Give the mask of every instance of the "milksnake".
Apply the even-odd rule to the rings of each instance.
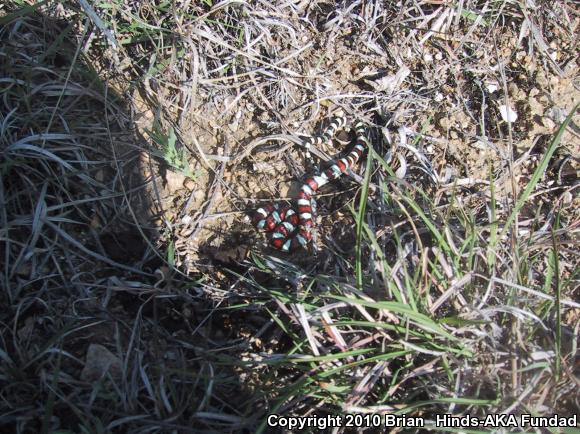
[[[354,148],[345,158],[341,158],[332,162],[331,166],[320,174],[307,178],[298,195],[296,207],[286,204],[270,203],[256,210],[251,219],[254,226],[258,229],[271,233],[270,242],[273,247],[285,252],[292,251],[300,247],[306,247],[312,238],[312,230],[315,225],[315,201],[313,197],[317,190],[326,184],[338,178],[356,163],[362,155],[369,142],[365,132],[365,127],[363,123],[359,122],[355,125],[356,141]],[[346,118],[339,117],[334,119],[322,134],[305,140],[304,145],[307,151],[314,145],[319,145],[331,140],[335,133],[346,125]]]

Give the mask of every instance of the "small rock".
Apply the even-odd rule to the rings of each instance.
[[[562,200],[563,204],[567,205],[571,204],[573,200],[573,196],[571,192],[567,191],[565,192],[564,192],[562,196]]]
[[[190,178],[186,178],[184,182],[183,186],[190,191],[193,191],[196,185],[195,181]]]
[[[486,84],[487,88],[487,89],[489,93],[493,93],[497,91],[498,90],[498,86],[497,82],[491,82]]]
[[[395,90],[398,89],[409,75],[410,74],[410,70],[406,65],[402,65],[399,69],[396,74],[383,77],[379,78],[374,81],[366,80],[366,82],[374,87],[378,91],[386,91],[387,93],[391,93]]]
[[[560,108],[561,107],[554,106],[549,108],[545,111],[545,116],[546,116],[555,122],[560,123],[564,122],[567,117],[567,114],[565,110]]]
[[[121,377],[122,371],[122,364],[121,360],[102,345],[98,344],[90,344],[87,352],[85,365],[81,373],[81,379],[85,381],[96,381],[102,377],[108,372],[113,378],[117,378]]]
[[[34,328],[35,322],[35,318],[31,316],[31,317],[26,318],[25,323],[24,321],[24,326],[20,328],[17,332],[18,338],[21,340],[28,340],[32,335]]]
[[[206,196],[206,192],[203,190],[199,189],[194,192],[194,198],[197,203],[198,203],[204,200]]]
[[[99,182],[103,182],[105,177],[104,175],[104,171],[101,169],[99,169],[95,174],[95,180]]]
[[[174,192],[183,188],[186,177],[183,173],[170,170],[168,170],[165,177],[167,190],[170,192]]]
[[[290,195],[289,190],[290,192],[291,185],[287,183],[281,183],[279,186],[279,190],[280,196],[284,197],[288,197]]]
[[[542,118],[542,122],[543,126],[547,128],[549,130],[554,130],[556,127],[556,123],[551,119],[547,117],[543,117],[545,118]]]
[[[474,142],[473,145],[476,149],[483,150],[487,149],[488,147],[488,146],[485,142],[481,140],[478,140]]]
[[[449,118],[441,118],[439,121],[440,126],[445,130],[449,130],[451,128],[452,124]]]
[[[518,117],[517,113],[510,107],[505,105],[500,105],[499,108],[500,114],[503,120],[506,122],[512,123],[516,121]]]

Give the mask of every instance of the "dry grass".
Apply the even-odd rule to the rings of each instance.
[[[577,414],[579,406],[577,346],[580,323],[578,295],[579,164],[577,35],[580,18],[578,8],[567,2],[384,2],[237,2],[114,2],[8,2],[0,7],[0,200],[1,204],[0,428],[14,432],[276,432],[265,423],[270,413],[299,416],[349,413],[421,415],[431,425],[437,414]],[[300,137],[315,132],[338,110],[368,123],[373,147],[356,172],[321,192],[317,253],[286,255],[270,251],[242,217],[262,200],[290,198],[306,171]],[[345,144],[334,143],[313,152],[322,163],[340,153]],[[518,115],[514,122],[505,121],[511,110]]]

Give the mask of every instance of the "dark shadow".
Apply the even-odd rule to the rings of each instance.
[[[204,291],[203,275],[187,275],[171,265],[173,255],[161,236],[163,216],[157,185],[163,185],[166,162],[151,151],[156,145],[138,133],[128,103],[114,82],[102,82],[99,71],[85,59],[76,26],[79,22],[49,17],[29,8],[5,11],[0,32],[0,164],[1,238],[0,349],[3,366],[0,370],[0,428],[6,432],[139,432],[153,429],[159,432],[252,432],[264,411],[259,390],[247,390],[238,377],[237,356],[248,346],[233,329],[227,313],[215,309],[220,304]]]

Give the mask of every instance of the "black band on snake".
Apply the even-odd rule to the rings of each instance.
[[[275,248],[287,252],[294,250],[300,247],[306,247],[312,238],[312,230],[315,224],[313,212],[313,196],[319,188],[331,181],[337,179],[357,162],[361,157],[365,149],[370,143],[366,136],[364,124],[360,122],[355,125],[356,143],[352,151],[345,157],[333,161],[330,167],[320,174],[307,178],[298,195],[296,208],[286,204],[270,203],[256,210],[252,217],[252,222],[257,229],[271,233],[270,243]],[[319,145],[330,140],[339,129],[345,126],[346,120],[343,116],[333,120],[327,129],[320,135],[307,139],[304,144],[307,150],[313,145]]]

